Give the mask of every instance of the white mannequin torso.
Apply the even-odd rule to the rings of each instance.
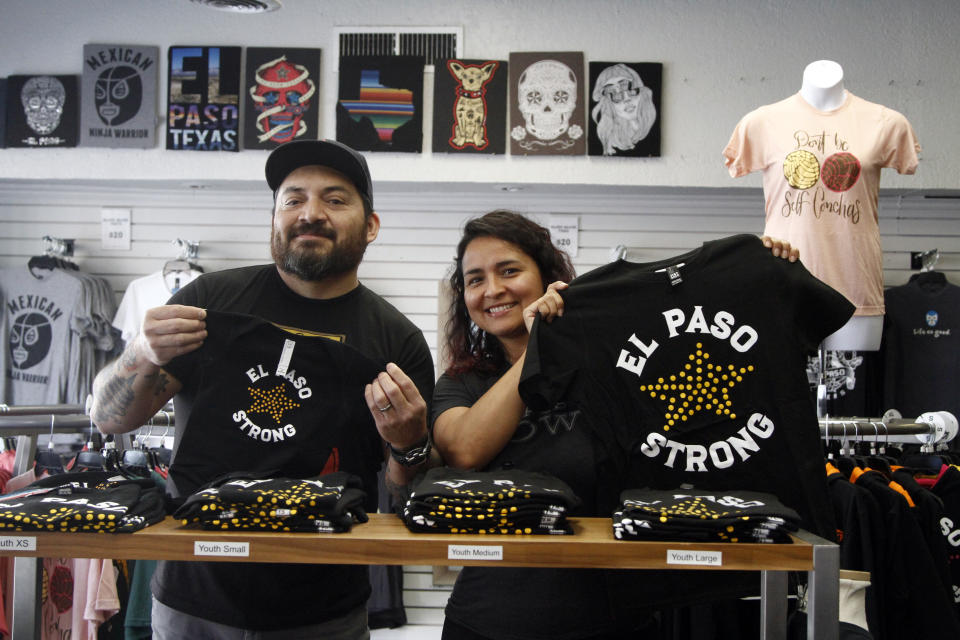
[[[820,111],[831,111],[842,106],[846,98],[846,93],[843,82],[843,69],[838,63],[828,60],[820,60],[808,64],[804,71],[800,94],[803,99],[816,109]]]
[[[877,315],[875,316],[854,316],[842,327],[832,334],[825,338],[822,345],[825,350],[862,351],[874,351],[879,350],[882,337],[883,323],[883,316]]]

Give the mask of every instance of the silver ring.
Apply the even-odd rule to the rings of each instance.
[[[388,403],[386,406],[382,407],[377,407],[379,411],[384,412],[388,411],[392,408],[392,404]]]

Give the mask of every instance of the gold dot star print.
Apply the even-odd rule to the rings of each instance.
[[[734,387],[743,380],[745,376],[754,372],[754,365],[738,366],[711,362],[711,355],[701,343],[697,343],[695,351],[687,356],[687,361],[680,370],[666,377],[659,377],[656,383],[641,385],[640,390],[662,403],[664,408],[662,430],[668,431],[701,413],[710,413],[733,420],[737,417],[730,394]]]
[[[300,407],[299,403],[295,402],[287,397],[285,392],[283,383],[279,383],[272,388],[266,389],[259,389],[252,387],[247,387],[253,400],[247,412],[254,413],[267,413],[279,424],[281,423],[283,416],[286,411]]]

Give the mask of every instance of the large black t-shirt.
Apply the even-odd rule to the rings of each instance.
[[[836,532],[825,479],[817,419],[805,372],[806,354],[853,315],[854,307],[842,295],[814,277],[800,264],[774,258],[755,236],[740,235],[705,243],[701,248],[667,260],[645,264],[616,261],[576,278],[563,293],[565,313],[548,324],[537,320],[532,329],[519,386],[526,405],[536,408],[562,401],[589,414],[596,438],[612,456],[618,488],[753,490],[771,493],[800,514],[802,526],[832,540]],[[743,595],[756,590],[755,573],[733,572],[620,571],[608,575],[616,616],[632,609]]]
[[[817,418],[805,376],[806,354],[848,319],[855,309],[843,296],[810,274],[801,264],[774,258],[755,236],[741,235],[709,242],[682,256],[646,265],[617,261],[576,278],[564,293],[565,314],[551,323],[534,323],[519,389],[527,404],[535,407],[563,400],[584,408],[624,455],[623,488],[674,488],[685,485],[714,490],[753,490],[769,492],[800,513],[804,527],[832,539],[835,529],[827,493]]]
[[[172,360],[163,368],[185,386],[174,398],[176,413],[176,448],[170,472],[180,492],[212,478],[221,470],[268,471],[280,466],[296,472],[318,460],[319,470],[343,470],[358,473],[368,485],[371,470],[383,463],[382,448],[372,463],[373,440],[365,429],[350,435],[343,426],[328,442],[325,435],[310,439],[302,457],[296,452],[287,460],[284,447],[271,443],[286,435],[290,423],[302,435],[300,424],[286,420],[306,386],[313,396],[323,396],[327,409],[344,387],[335,381],[333,393],[308,378],[300,385],[301,369],[292,380],[275,376],[279,355],[273,352],[272,362],[258,360],[240,370],[247,358],[259,353],[259,339],[248,342],[238,335],[230,348],[228,332],[212,313],[214,327],[208,319],[208,340],[203,348]],[[254,316],[294,332],[321,336],[341,342],[376,363],[395,362],[410,376],[425,399],[431,399],[434,375],[431,355],[421,332],[395,308],[362,285],[333,300],[311,300],[295,294],[283,283],[273,264],[217,272],[201,276],[176,293],[169,302]],[[153,594],[166,605],[189,614],[233,626],[265,630],[303,626],[335,618],[365,603],[370,594],[369,573],[366,566],[200,562],[159,562],[152,584]],[[256,402],[251,392],[207,398],[204,394],[207,383],[221,384],[216,378],[221,368],[223,376],[243,376],[248,388],[263,394]],[[227,413],[225,422],[212,424],[210,399]],[[209,358],[214,346],[232,364],[218,368]],[[369,370],[354,378],[340,372],[344,380],[371,382],[376,373]],[[260,323],[267,334],[288,339],[283,330]],[[358,413],[354,398],[342,403],[341,410]],[[231,436],[236,440],[225,448],[219,436]],[[266,412],[249,411],[257,401]],[[273,391],[272,379],[283,383],[279,391]],[[375,506],[376,490],[367,489]],[[355,388],[362,403],[363,385]],[[236,447],[242,457],[230,458],[233,453]],[[295,346],[293,358],[304,347]],[[268,375],[262,378],[258,363]],[[319,414],[326,425],[329,416]]]
[[[446,617],[486,637],[508,639],[552,638],[559,639],[590,637],[613,630],[613,618],[608,602],[603,571],[592,569],[553,569],[467,566],[461,570],[445,610]],[[568,408],[561,403],[539,411],[529,411],[522,417],[510,442],[482,471],[510,469],[547,473],[564,481],[582,501],[582,507],[571,515],[592,516],[610,516],[596,512],[596,470],[594,446],[583,412]],[[503,371],[488,377],[469,372],[456,377],[445,374],[437,381],[432,409],[434,419],[452,407],[471,407],[499,378]]]

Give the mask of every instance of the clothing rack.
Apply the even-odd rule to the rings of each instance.
[[[0,405],[0,438],[17,437],[16,454],[13,473],[17,475],[28,470],[36,456],[37,440],[38,435],[58,433],[72,433],[89,434],[89,438],[99,441],[101,435],[83,406],[66,404],[19,406]],[[173,411],[160,411],[141,426],[170,428],[176,425]],[[131,448],[132,444],[131,433],[122,434],[117,438],[121,449]]]
[[[953,439],[957,433],[953,430],[944,428],[943,422],[936,420],[926,421],[922,420],[892,419],[856,417],[836,417],[832,418],[820,418],[819,423],[821,435],[846,440],[865,440],[886,443],[900,443],[930,445],[943,444]]]
[[[17,436],[16,454],[13,473],[17,475],[28,470],[36,457],[37,435],[59,433],[88,433],[99,441],[100,435],[84,406],[68,404],[22,406],[10,406],[0,403],[0,438]],[[37,558],[17,556],[14,560],[13,581],[13,602],[9,621],[12,638],[30,638],[39,637],[40,600],[42,584],[39,578],[42,573],[41,560]],[[172,427],[174,423],[173,411],[161,411],[152,417],[144,426]],[[130,448],[130,434],[124,434],[121,438],[121,448]]]

